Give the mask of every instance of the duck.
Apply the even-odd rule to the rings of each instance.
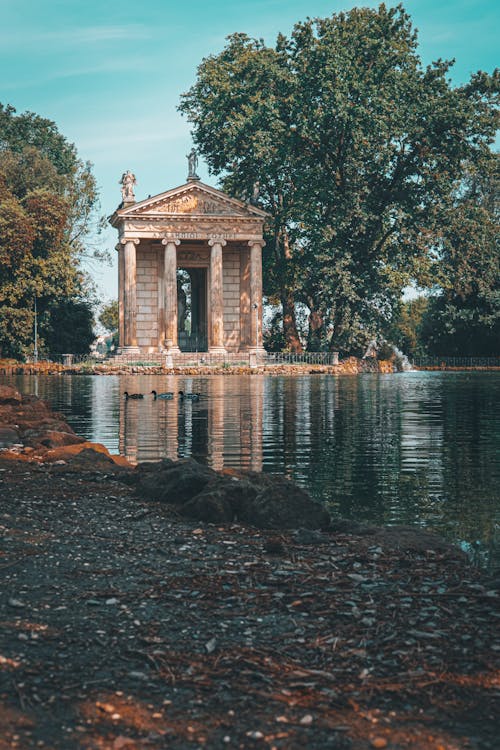
[[[156,390],[152,390],[151,392],[152,396],[153,394],[154,400],[160,399],[169,400],[173,399],[174,395],[173,392],[169,392],[157,393],[157,391]]]
[[[144,394],[140,393],[135,393],[129,394],[126,390],[123,395],[125,396],[126,400],[131,399],[142,399],[144,398]]]
[[[188,400],[193,401],[191,402],[196,402],[200,400],[200,394],[198,393],[183,393],[185,392],[181,390],[177,392],[181,401]]]

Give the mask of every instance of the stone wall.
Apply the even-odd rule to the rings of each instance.
[[[223,250],[223,284],[224,306],[224,344],[228,352],[235,352],[239,350],[240,334],[240,248],[228,244]]]
[[[147,352],[158,348],[158,253],[149,246],[140,244],[137,249],[137,293],[137,344],[142,350]]]

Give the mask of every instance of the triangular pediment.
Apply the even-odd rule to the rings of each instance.
[[[130,217],[186,216],[223,217],[248,217],[265,219],[266,215],[264,211],[241,201],[231,198],[221,191],[204,184],[199,181],[192,181],[186,184],[134,204],[120,208],[117,213],[121,218]]]

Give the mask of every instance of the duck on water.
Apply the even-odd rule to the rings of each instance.
[[[201,396],[201,394],[197,393],[183,393],[185,392],[181,390],[177,392],[181,401],[188,400],[194,402],[196,402],[200,400]]]
[[[174,396],[174,392],[169,392],[157,393],[157,391],[152,389],[151,393],[153,396],[154,400],[161,399],[168,400],[172,400]]]

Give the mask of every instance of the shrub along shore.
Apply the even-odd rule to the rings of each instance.
[[[474,569],[460,551],[430,532],[406,527],[376,528],[349,520],[333,519],[304,492],[283,478],[243,472],[215,472],[190,460],[133,466],[96,444],[87,443],[41,400],[0,385],[0,509],[2,521],[0,621],[0,750],[43,748],[54,750],[126,750],[198,747],[331,748],[338,750],[492,750],[497,747],[500,706],[499,578]]]

